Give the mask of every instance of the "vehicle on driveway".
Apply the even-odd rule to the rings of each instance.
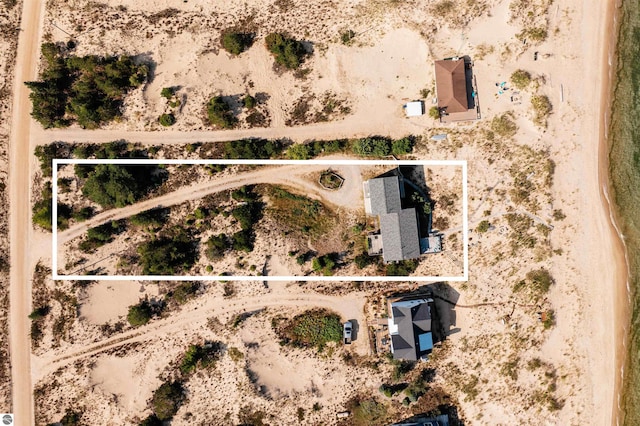
[[[351,322],[349,321],[348,321],[343,324],[343,336],[344,344],[351,344],[352,338],[352,331],[353,327]]]

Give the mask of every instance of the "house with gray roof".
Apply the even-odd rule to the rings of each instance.
[[[432,317],[434,306],[434,302],[432,298],[419,298],[410,300],[404,299],[389,300],[389,310],[388,327],[393,358],[412,361],[416,361],[422,359],[426,359],[433,348]]]
[[[390,426],[449,426],[449,418],[447,414],[443,414],[433,417],[426,417],[418,416],[400,423],[395,423]]]
[[[379,216],[380,230],[379,234],[369,235],[369,255],[382,255],[385,262],[391,262],[417,258],[421,255],[417,211],[413,208],[402,209],[402,200],[405,196],[403,176],[398,173],[397,175],[380,177],[368,180],[363,183],[365,211],[369,216]]]

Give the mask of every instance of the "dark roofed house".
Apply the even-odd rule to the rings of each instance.
[[[420,298],[422,299],[388,301],[391,315],[388,320],[388,326],[391,343],[391,349],[394,359],[400,359],[414,361],[426,358],[433,348],[432,319],[432,311],[434,304],[433,298]]]
[[[474,88],[474,84],[471,69],[471,62],[461,58],[449,58],[451,59],[440,60],[435,62],[435,71],[437,103],[440,114],[441,122],[447,122],[469,120],[474,120],[479,118],[479,110],[477,107],[477,94]]]
[[[379,216],[380,228],[380,234],[370,236],[369,240],[370,254],[382,254],[384,262],[391,262],[417,258],[421,255],[417,212],[414,208],[402,209],[401,200],[405,197],[403,179],[401,175],[395,175],[371,179],[363,183],[365,208],[366,213],[373,216]]]

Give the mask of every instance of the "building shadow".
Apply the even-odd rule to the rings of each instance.
[[[455,289],[445,282],[438,282],[430,285],[432,292],[437,313],[438,320],[443,339],[451,335],[460,331],[460,330],[456,325],[457,317],[455,307],[459,299],[460,295]]]

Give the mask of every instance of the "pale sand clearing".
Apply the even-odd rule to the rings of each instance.
[[[129,306],[136,304],[140,298],[158,296],[157,287],[129,281],[101,281],[99,284],[90,286],[85,292],[84,298],[80,300],[81,305],[79,316],[94,324],[101,324],[109,322],[115,322],[127,314]]]

